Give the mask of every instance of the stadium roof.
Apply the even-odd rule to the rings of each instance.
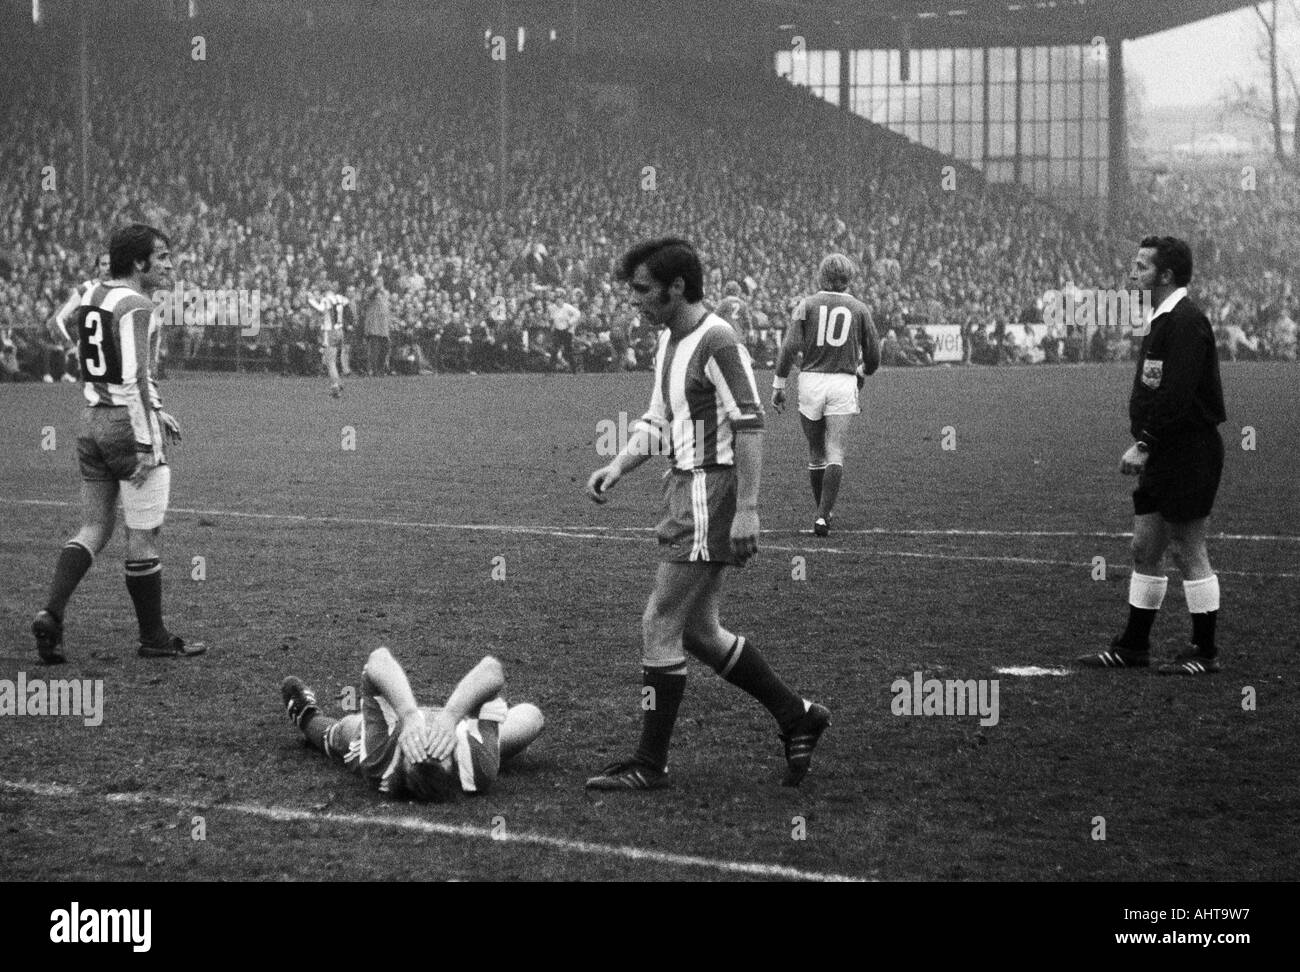
[[[297,0],[198,0],[196,7],[217,19],[243,19],[271,13],[283,17],[312,11],[320,20],[402,28],[446,24],[452,21],[493,23],[503,15],[512,23],[567,25],[574,19],[610,38],[630,37],[650,24],[652,40],[671,46],[684,32],[697,45],[715,43],[720,50],[787,49],[792,36],[803,36],[809,48],[986,47],[1087,44],[1096,37],[1129,39],[1149,35],[1252,5],[1252,0]],[[186,0],[88,0],[94,7],[183,18]],[[77,10],[80,0],[40,0],[48,19],[66,17]],[[28,16],[32,0],[0,0],[0,14]]]
[[[1095,36],[1130,39],[1149,35],[1252,5],[1251,0],[748,0],[743,5],[752,7],[774,31],[790,24],[792,33],[804,34],[810,47],[833,46],[900,46],[906,31],[910,47],[1023,46],[1089,42]]]

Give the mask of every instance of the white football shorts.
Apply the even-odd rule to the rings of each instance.
[[[120,484],[120,495],[126,526],[131,529],[148,530],[162,526],[168,506],[170,493],[170,466],[164,464],[152,468],[141,486],[137,487],[124,479]]]
[[[818,421],[826,415],[854,415],[860,413],[856,375],[841,373],[800,372],[798,379],[799,389],[799,413],[811,421]]]

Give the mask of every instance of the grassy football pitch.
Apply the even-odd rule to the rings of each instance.
[[[0,879],[740,879],[833,876],[873,879],[1259,880],[1300,878],[1300,784],[1294,771],[1300,566],[1300,371],[1280,364],[1225,365],[1227,463],[1209,548],[1222,582],[1222,675],[1189,680],[1133,671],[1020,676],[996,672],[1012,665],[1068,669],[1075,654],[1104,647],[1125,617],[1131,481],[1119,475],[1131,366],[886,371],[870,379],[854,431],[834,533],[815,539],[797,415],[768,416],[762,494],[763,552],[728,578],[723,623],[752,639],[799,692],[828,704],[835,716],[801,790],[780,789],[781,748],[767,714],[754,702],[694,663],[674,741],[670,791],[591,796],[583,778],[633,748],[640,720],[639,617],[654,572],[661,459],[632,474],[600,508],[582,496],[602,427],[644,410],[648,374],[357,379],[333,402],[323,380],[181,374],[163,392],[186,437],[172,453],[173,491],[164,540],[166,614],[175,632],[210,645],[208,656],[179,662],[138,659],[118,535],[76,593],[67,615],[68,666],[38,667],[28,630],[61,543],[76,529],[78,389],[57,384],[1,387],[0,677],[103,679],[103,724],[72,717],[0,716]],[[398,654],[423,700],[435,701],[486,651],[505,662],[510,699],[538,703],[548,731],[487,796],[439,806],[386,802],[305,747],[279,707],[280,678],[300,674],[336,715],[368,652],[382,643]],[[999,717],[894,715],[895,680],[998,679]],[[1159,657],[1183,648],[1191,628],[1175,571],[1153,639]]]

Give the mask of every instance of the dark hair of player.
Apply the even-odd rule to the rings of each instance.
[[[415,799],[425,802],[440,803],[454,799],[459,783],[457,777],[443,768],[441,764],[432,761],[413,765],[406,763],[403,775],[403,782],[406,789]]]
[[[1190,248],[1183,240],[1170,236],[1153,236],[1144,237],[1140,243],[1140,248],[1149,248],[1155,250],[1153,262],[1158,274],[1170,269],[1174,284],[1177,288],[1186,286],[1191,282],[1193,267],[1193,260]]]
[[[664,287],[670,286],[676,278],[682,278],[684,285],[684,299],[693,303],[702,300],[704,275],[701,261],[695,249],[688,241],[678,238],[666,237],[643,242],[630,249],[621,259],[616,267],[615,278],[621,282],[630,281],[638,266],[644,264],[651,277]]]
[[[131,277],[135,270],[135,261],[144,261],[146,270],[150,269],[150,261],[155,240],[160,240],[167,246],[171,245],[168,237],[160,231],[152,227],[137,223],[119,229],[113,233],[109,243],[110,271],[112,278],[120,280]]]

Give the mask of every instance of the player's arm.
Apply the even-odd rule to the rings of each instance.
[[[590,498],[599,503],[606,502],[606,493],[625,475],[640,466],[653,453],[654,443],[660,440],[663,434],[660,427],[644,417],[635,424],[624,447],[610,463],[592,473],[587,485],[587,492]]]
[[[803,346],[803,326],[805,314],[805,303],[801,301],[792,315],[791,323],[786,332],[778,356],[773,383],[772,406],[779,413],[784,411],[787,380],[796,358]]]
[[[666,454],[665,439],[671,434],[668,425],[666,408],[659,379],[660,368],[656,366],[655,373],[656,378],[649,408],[643,417],[635,423],[624,447],[611,462],[592,473],[587,483],[587,495],[596,503],[606,502],[606,493],[626,474],[637,468],[653,454]],[[662,344],[659,353],[663,354]]]
[[[877,371],[880,365],[880,345],[879,338],[869,311],[864,311],[861,319],[859,338],[863,354],[862,377],[870,376]]]
[[[61,338],[65,347],[75,343],[74,339],[70,336],[67,330],[68,319],[76,307],[80,305],[81,295],[75,289],[73,293],[55,313],[51,319],[49,330],[52,337]]]
[[[387,648],[381,647],[371,652],[363,671],[363,690],[366,694],[383,698],[397,715],[400,721],[399,747],[410,762],[420,762],[426,759],[430,752],[427,727],[404,670]]]
[[[748,360],[734,340],[716,350],[705,368],[705,374],[712,381],[725,409],[733,434],[734,465],[737,491],[736,510],[730,533],[733,552],[742,564],[757,552],[759,531],[758,500],[761,475],[763,413],[755,379]]]
[[[444,706],[443,712],[449,715],[455,723],[465,718],[473,717],[485,703],[499,695],[505,686],[504,670],[500,662],[492,656],[486,656],[461,679]]]
[[[122,367],[122,387],[128,416],[132,426],[136,446],[137,460],[135,469],[129,480],[135,487],[142,485],[150,470],[159,464],[161,441],[147,398],[147,383],[149,375],[149,331],[152,307],[137,306],[127,311],[119,323],[119,335],[130,334],[133,345],[130,360],[123,354]]]

